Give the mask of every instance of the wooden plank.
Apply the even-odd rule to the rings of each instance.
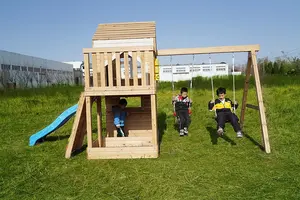
[[[154,57],[153,52],[149,51],[147,52],[147,56],[148,58],[147,59],[149,64],[149,68],[150,80],[150,86],[154,87],[155,89],[155,77],[154,72],[155,68],[154,63]]]
[[[84,64],[85,80],[85,89],[86,89],[91,87],[90,82],[90,62],[89,55],[88,53],[84,53]]]
[[[140,53],[141,64],[140,62],[141,66],[141,81],[142,85],[141,83],[142,86],[146,86],[146,77],[145,62],[145,52],[143,51],[141,52]]]
[[[156,95],[151,95],[151,108],[152,124],[152,131],[153,135],[152,137],[153,141],[152,141],[154,145],[157,145],[158,144],[157,129],[157,110],[156,99]]]
[[[108,147],[104,148],[89,148],[87,149],[88,159],[124,159],[143,158],[157,158],[158,156],[158,148],[154,147]]]
[[[246,104],[246,107],[249,108],[257,110],[259,110],[259,106],[254,105],[250,104]]]
[[[130,86],[129,83],[129,69],[128,56],[128,52],[124,52],[124,62],[125,76],[125,86]]]
[[[106,73],[105,66],[104,53],[97,53],[97,57],[99,57],[100,63],[99,65],[100,69],[101,83],[101,87],[104,88],[106,87]]]
[[[92,146],[92,112],[91,97],[86,97],[86,114],[87,130],[87,139],[88,147],[91,148]]]
[[[100,95],[97,99],[97,127],[98,137],[98,141],[99,147],[102,147],[103,145],[102,127],[102,112],[101,108],[102,108],[101,102],[102,104],[101,97]]]
[[[153,137],[109,137],[105,139],[107,140],[106,141],[105,146],[108,147],[136,147],[151,146],[152,138]]]
[[[249,83],[251,71],[252,63],[251,53],[249,52],[248,54],[248,58],[246,72],[245,82],[244,84],[243,97],[241,110],[240,123],[242,129],[243,129],[244,123],[245,114],[246,110],[247,96],[248,95]]]
[[[121,85],[121,73],[120,58],[120,54],[118,53],[116,53],[116,60],[115,58],[116,66],[116,75],[117,87],[120,87]]]
[[[258,68],[257,64],[256,53],[255,51],[252,51],[252,59],[254,74],[256,88],[257,98],[259,108],[261,124],[262,131],[262,135],[265,151],[266,153],[270,153],[271,152],[270,148],[268,132],[266,119],[265,112],[265,108],[264,108],[262,92],[260,80]]]
[[[112,57],[112,53],[107,53],[108,65],[108,75],[109,83],[108,87],[113,87],[113,72]]]
[[[147,95],[156,94],[156,90],[154,88],[148,87],[143,87],[139,86],[139,87],[132,89],[127,89],[122,87],[118,88],[108,88],[104,89],[100,88],[93,88],[86,90],[85,91],[85,96],[115,96],[120,95],[118,96],[133,95],[139,94],[142,95]],[[122,88],[121,90],[119,89]]]
[[[258,45],[243,45],[239,46],[228,46],[212,47],[194,48],[168,49],[158,50],[157,52],[157,56],[161,56],[180,55],[201,54],[206,54],[225,53],[244,52],[258,51],[260,50],[260,46]]]
[[[93,48],[84,48],[83,51],[84,54],[93,53],[97,53],[114,52],[132,51],[144,51],[148,50],[149,51],[153,51],[153,46],[149,46],[151,45],[147,46],[133,46],[115,47],[111,47]]]
[[[97,57],[95,53],[93,53],[92,56],[92,65],[93,73],[92,71],[93,81],[93,87],[100,87],[98,86],[97,73],[98,72],[97,65]]]
[[[133,70],[132,68],[133,72],[133,77],[134,83],[133,81],[133,86],[138,86],[138,81],[137,66],[137,52],[132,52],[132,64],[133,62],[132,66]]]
[[[85,100],[84,93],[81,93],[78,103],[78,106],[74,121],[71,134],[69,138],[67,148],[65,154],[65,158],[70,158],[72,154],[73,151],[77,150],[77,148],[79,148],[82,146],[83,140],[84,137],[80,135],[85,135],[85,130],[84,132],[80,126],[81,124],[80,122],[86,117],[85,112]],[[79,146],[78,144],[80,144],[80,147]],[[77,146],[76,144],[77,142]]]

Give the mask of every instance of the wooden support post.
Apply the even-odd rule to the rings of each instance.
[[[118,52],[116,52],[116,57],[115,61],[116,65],[116,77],[117,87],[120,87],[121,85],[121,73],[120,58],[120,53]]]
[[[129,65],[128,60],[128,52],[124,52],[124,62],[125,76],[125,86],[130,86],[129,79],[129,68],[128,63]]]
[[[155,80],[154,71],[154,58],[153,53],[152,51],[148,51],[147,55],[148,59],[147,58],[149,65],[150,81],[150,86],[154,88],[155,88],[155,82],[154,78]]]
[[[138,86],[138,82],[137,67],[137,52],[132,52],[132,64],[133,78],[134,82],[133,80],[133,86]]]
[[[264,108],[262,92],[259,74],[257,63],[256,52],[254,51],[251,52],[254,73],[256,89],[256,91],[258,103],[260,115],[261,125],[262,131],[262,135],[265,151],[266,153],[270,153],[271,152],[270,147],[268,133],[266,118],[265,113],[265,108]]]
[[[90,62],[89,55],[90,54],[86,53],[84,55],[84,64],[85,80],[85,87],[86,89],[91,87],[90,84]]]
[[[97,71],[98,73],[97,64],[97,57],[95,53],[93,53],[92,56],[92,65],[93,73],[92,71],[93,79],[93,87],[98,87],[97,81],[98,83],[97,76]]]
[[[92,148],[92,107],[91,98],[93,97],[86,97],[86,117],[87,133],[87,140],[88,148]]]
[[[140,55],[141,63],[141,78],[142,86],[146,86],[146,79],[147,81],[145,66],[145,53],[143,52],[141,52],[141,57]]]
[[[246,74],[244,86],[243,97],[241,111],[240,122],[242,130],[244,125],[244,120],[246,108],[247,98],[249,86],[250,75],[251,73],[252,59],[250,51],[248,54],[248,59],[247,63]]]
[[[154,146],[156,146],[158,144],[157,129],[157,110],[156,99],[156,95],[151,95],[151,109],[152,125],[152,139],[153,139],[152,141]]]
[[[113,72],[112,57],[112,53],[107,53],[108,65],[108,76],[109,82],[108,87],[113,87]]]
[[[97,99],[97,121],[98,137],[98,141],[99,147],[102,147],[103,145],[102,127],[102,114],[101,107],[102,109],[101,102],[102,104],[101,100],[101,96],[100,95]]]
[[[101,78],[101,87],[103,87],[103,89],[106,85],[106,75],[105,70],[106,72],[105,68],[104,57],[104,53],[97,53],[97,57],[99,61],[100,74]]]

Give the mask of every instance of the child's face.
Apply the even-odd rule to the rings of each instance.
[[[225,94],[224,93],[220,93],[222,94],[219,94],[219,99],[224,99],[225,98]]]
[[[181,96],[182,94],[182,97],[186,98],[184,97],[187,97],[188,93],[186,92],[182,92]]]
[[[121,109],[125,109],[126,107],[126,105],[120,105]]]

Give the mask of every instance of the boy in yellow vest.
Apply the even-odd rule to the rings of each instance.
[[[219,135],[223,135],[224,133],[225,124],[228,120],[229,121],[233,127],[235,132],[237,133],[237,137],[243,137],[243,135],[238,121],[239,121],[238,117],[233,113],[232,114],[233,109],[237,109],[238,107],[238,103],[236,102],[232,102],[229,98],[225,98],[226,94],[226,89],[221,87],[217,89],[217,94],[219,98],[214,101],[210,101],[208,105],[209,110],[213,110],[216,111],[217,116],[216,120],[218,125],[218,129],[217,131]]]

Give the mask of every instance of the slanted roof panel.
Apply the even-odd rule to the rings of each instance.
[[[99,24],[97,29],[93,37],[93,41],[96,40],[110,40],[131,39],[153,38],[157,37],[156,36],[156,27],[155,22],[130,22],[126,23],[121,23],[103,24]]]

